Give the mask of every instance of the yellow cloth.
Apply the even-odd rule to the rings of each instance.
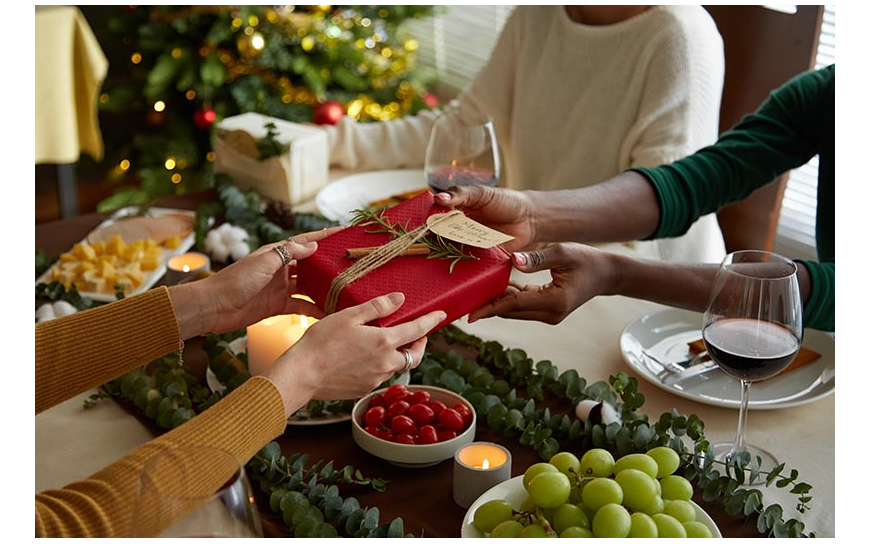
[[[35,19],[35,86],[36,90],[35,163],[67,164],[77,162],[82,151],[97,160],[102,160],[104,151],[97,113],[98,94],[108,70],[108,61],[81,11],[76,6],[36,6]]]
[[[183,445],[213,446],[230,452],[244,464],[268,442],[283,432],[286,422],[281,394],[270,380],[258,376],[250,379],[226,397],[200,415],[171,431],[141,446],[109,466],[81,481],[72,483],[59,490],[49,490],[36,495],[35,536],[114,537],[129,536],[133,521],[136,489],[140,470],[148,459],[167,448]],[[36,325],[36,413],[55,404],[111,379],[180,347],[181,338],[168,290],[162,287],[117,302]],[[202,485],[220,485],[210,467],[202,466]]]

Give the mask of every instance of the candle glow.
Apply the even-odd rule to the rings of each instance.
[[[247,342],[248,364],[251,375],[262,375],[284,352],[295,344],[303,335],[307,329],[318,320],[308,316],[292,314],[288,315],[280,315],[267,318],[247,328]],[[310,300],[306,297],[300,296],[299,298]]]

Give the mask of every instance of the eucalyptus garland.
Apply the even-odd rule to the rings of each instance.
[[[794,468],[784,475],[785,465],[781,464],[767,473],[760,471],[760,459],[750,459],[748,453],[723,464],[708,454],[710,444],[704,436],[704,424],[695,414],[681,415],[675,409],[660,416],[656,422],[650,424],[648,416],[638,412],[645,399],[638,389],[637,379],[622,373],[611,376],[608,383],[600,382],[589,384],[572,369],[560,374],[550,361],[534,362],[523,350],[503,348],[498,342],[484,341],[453,326],[448,326],[435,333],[449,344],[460,346],[475,354],[475,360],[468,359],[453,350],[446,352],[428,352],[421,363],[412,373],[412,382],[443,387],[462,395],[474,406],[479,420],[504,436],[517,438],[520,444],[533,448],[542,460],[547,460],[560,450],[585,451],[593,447],[607,449],[617,457],[665,445],[678,452],[684,476],[695,484],[706,502],[722,499],[726,514],[748,516],[758,513],[757,528],[760,533],[778,537],[799,537],[816,536],[812,532],[804,534],[804,523],[795,519],[783,520],[783,507],[777,504],[763,507],[763,495],[760,490],[741,487],[746,482],[756,482],[763,476],[765,486],[791,487],[790,492],[797,496],[797,510],[802,513],[809,509],[811,485],[797,481],[799,474]],[[546,398],[568,400],[571,408],[582,400],[590,399],[610,403],[622,415],[622,423],[598,424],[588,420],[582,423],[573,416],[573,408],[566,414],[553,414],[550,408],[537,408],[535,402]],[[529,398],[519,397],[517,389],[525,390]],[[490,369],[495,369],[503,378],[497,380]],[[692,443],[691,449],[684,444],[687,437]]]

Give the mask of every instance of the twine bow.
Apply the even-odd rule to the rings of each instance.
[[[457,209],[452,211],[440,214],[438,218],[433,220],[431,227],[426,221],[418,227],[394,239],[358,260],[351,266],[336,276],[332,282],[326,298],[324,311],[328,314],[335,312],[339,296],[343,289],[355,281],[400,255],[409,247],[425,236],[434,226],[450,218],[463,213]]]

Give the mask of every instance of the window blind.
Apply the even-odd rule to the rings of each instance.
[[[790,257],[813,260],[817,258],[815,239],[815,233],[818,157],[814,157],[811,161],[799,168],[792,171],[785,189],[774,246],[774,250]],[[816,70],[835,63],[835,6],[825,6],[823,16],[815,66]]]

